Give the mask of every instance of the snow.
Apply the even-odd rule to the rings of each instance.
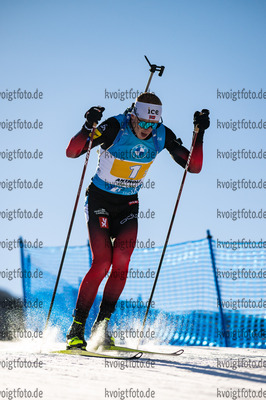
[[[201,400],[223,398],[261,398],[259,391],[264,390],[266,395],[266,350],[207,347],[183,347],[184,353],[180,356],[143,355],[139,360],[111,360],[56,354],[51,354],[50,351],[65,348],[64,343],[57,343],[55,333],[50,332],[49,341],[41,340],[37,341],[25,340],[13,342],[1,342],[0,349],[0,399],[27,398],[35,393],[35,398],[65,400],[76,399],[86,399],[101,400],[110,398],[123,399],[153,398],[157,400],[178,399]],[[166,351],[170,352],[180,349],[174,346],[157,346],[158,351]],[[231,392],[238,389],[244,389],[243,395],[239,392]],[[155,348],[153,346],[146,346],[147,351]],[[26,389],[26,393],[21,391]]]

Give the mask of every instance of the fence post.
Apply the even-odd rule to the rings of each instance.
[[[22,274],[22,279],[23,297],[25,303],[27,301],[26,294],[26,290],[25,273],[26,270],[25,265],[25,257],[24,252],[23,241],[22,237],[19,237],[20,251],[21,264]]]
[[[212,265],[213,272],[216,289],[218,300],[220,306],[219,308],[221,317],[222,327],[225,334],[224,338],[225,340],[225,347],[229,347],[229,346],[226,334],[226,326],[225,319],[222,307],[221,298],[221,294],[218,280],[216,270],[216,266],[214,254],[212,244],[212,237],[210,233],[210,230],[207,230],[207,237],[209,245],[210,252]]]
[[[91,267],[92,261],[92,255],[90,246],[90,242],[91,241],[87,240],[88,252],[88,256],[89,268]]]

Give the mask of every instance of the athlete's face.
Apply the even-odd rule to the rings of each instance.
[[[152,127],[150,127],[147,129],[145,129],[139,126],[139,121],[151,122],[148,120],[139,120],[136,116],[132,114],[131,117],[131,121],[132,125],[137,137],[142,140],[146,139],[150,134],[152,131]]]

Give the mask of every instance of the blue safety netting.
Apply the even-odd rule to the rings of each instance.
[[[206,239],[171,245],[167,247],[163,263],[143,335],[143,342],[152,339],[161,344],[215,346],[247,347],[266,348],[266,297],[266,260],[265,249],[258,248],[246,249],[219,248],[215,240],[206,237]],[[134,333],[140,335],[141,327],[162,251],[162,247],[146,249],[135,249],[131,259],[127,281],[124,289],[110,322],[110,329],[121,344],[127,337],[134,338]],[[22,266],[24,273],[23,285],[26,304],[27,326],[32,329],[42,329],[45,324],[64,247],[47,247],[42,249],[22,249]],[[72,312],[75,306],[79,286],[91,263],[91,253],[88,245],[68,248],[50,320],[52,324],[59,327],[63,339],[72,321]],[[86,335],[89,335],[92,324],[97,315],[107,276],[100,287],[86,325]],[[211,257],[210,245],[213,251],[214,261]]]

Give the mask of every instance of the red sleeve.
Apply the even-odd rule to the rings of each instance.
[[[109,147],[113,142],[120,129],[120,125],[118,121],[115,117],[110,117],[99,125],[95,130],[94,133],[92,147],[93,148],[99,145],[103,146],[103,148]],[[66,156],[72,158],[76,158],[83,154],[87,152],[91,133],[83,126],[80,132],[77,133],[70,141],[67,147],[66,152]]]
[[[192,153],[190,162],[189,166],[188,171],[192,173],[198,173],[201,171],[203,163],[203,138],[204,132],[199,131],[197,137],[196,142]]]
[[[166,127],[166,138],[165,147],[170,153],[176,162],[184,168],[185,168],[189,155],[189,150],[182,145],[182,141],[180,139],[176,139],[175,135],[170,129]],[[189,167],[188,171],[192,173],[198,173],[201,171],[203,162],[203,138],[204,132],[202,131],[198,133],[196,142],[192,153]]]
[[[87,151],[88,147],[89,139],[89,131],[87,130],[83,127],[79,133],[78,133],[73,137],[71,139],[67,147],[66,152],[66,156],[70,158],[76,158],[80,156],[82,154]]]

